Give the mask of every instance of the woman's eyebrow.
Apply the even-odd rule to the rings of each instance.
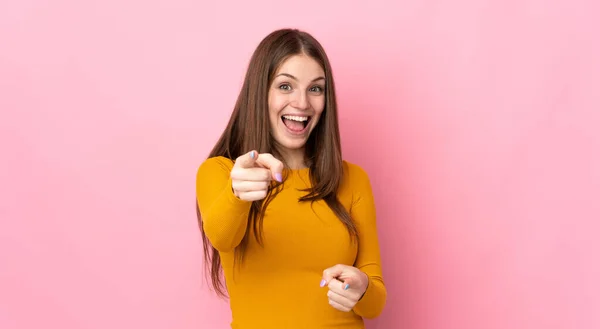
[[[285,76],[297,81],[299,80],[294,76],[290,74],[286,73],[281,73],[276,76]],[[326,79],[322,76],[321,76],[312,80],[312,82],[314,82],[320,80],[324,80]]]

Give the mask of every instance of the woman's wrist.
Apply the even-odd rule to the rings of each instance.
[[[362,294],[360,298],[359,297],[359,301],[363,298],[366,293],[367,289],[368,290],[370,282],[368,275],[365,272],[361,271],[364,277],[364,280],[366,280],[365,289]]]

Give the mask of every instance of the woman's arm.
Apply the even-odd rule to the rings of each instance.
[[[247,224],[247,219],[251,204],[251,202],[241,200],[235,196],[232,190],[232,180],[230,176],[231,169],[233,168],[233,161],[224,157],[214,157],[208,159],[202,163],[197,172],[196,187],[196,192],[197,200],[201,215],[203,228],[206,235],[214,248],[221,252],[229,252],[234,250],[236,246],[240,243],[244,236]]]
[[[364,294],[354,307],[354,312],[359,315],[366,318],[374,318],[380,315],[386,303],[387,293],[382,274],[380,253],[376,222],[376,215],[375,204],[372,192],[370,181],[366,172],[361,168],[355,165],[351,165],[350,173],[353,190],[355,194],[351,210],[351,215],[358,227],[359,240],[358,253],[354,266],[366,274],[368,278],[368,285]]]

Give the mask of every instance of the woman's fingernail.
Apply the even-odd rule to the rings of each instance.
[[[320,283],[320,287],[324,287],[326,283],[326,282],[323,278]]]
[[[344,290],[348,290],[349,288],[349,284],[347,284],[344,286]]]
[[[250,154],[250,156],[253,160],[255,157],[255,153],[253,150]]]
[[[276,179],[278,182],[282,182],[283,178],[282,180],[282,174],[280,173],[276,173],[275,175]]]

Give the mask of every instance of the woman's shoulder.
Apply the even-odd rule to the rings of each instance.
[[[225,171],[230,172],[234,164],[233,160],[223,156],[216,156],[214,157],[210,157],[203,161],[200,165],[198,169],[198,175],[207,174],[209,175],[214,173],[219,172]]]
[[[351,162],[347,160],[343,160],[343,164],[344,170],[347,174],[353,177],[365,176],[369,176],[368,175],[365,169],[361,166],[355,163]]]
[[[348,182],[352,186],[356,188],[360,188],[361,186],[370,185],[370,181],[369,176],[366,170],[361,166],[355,163],[343,159],[344,180]]]

